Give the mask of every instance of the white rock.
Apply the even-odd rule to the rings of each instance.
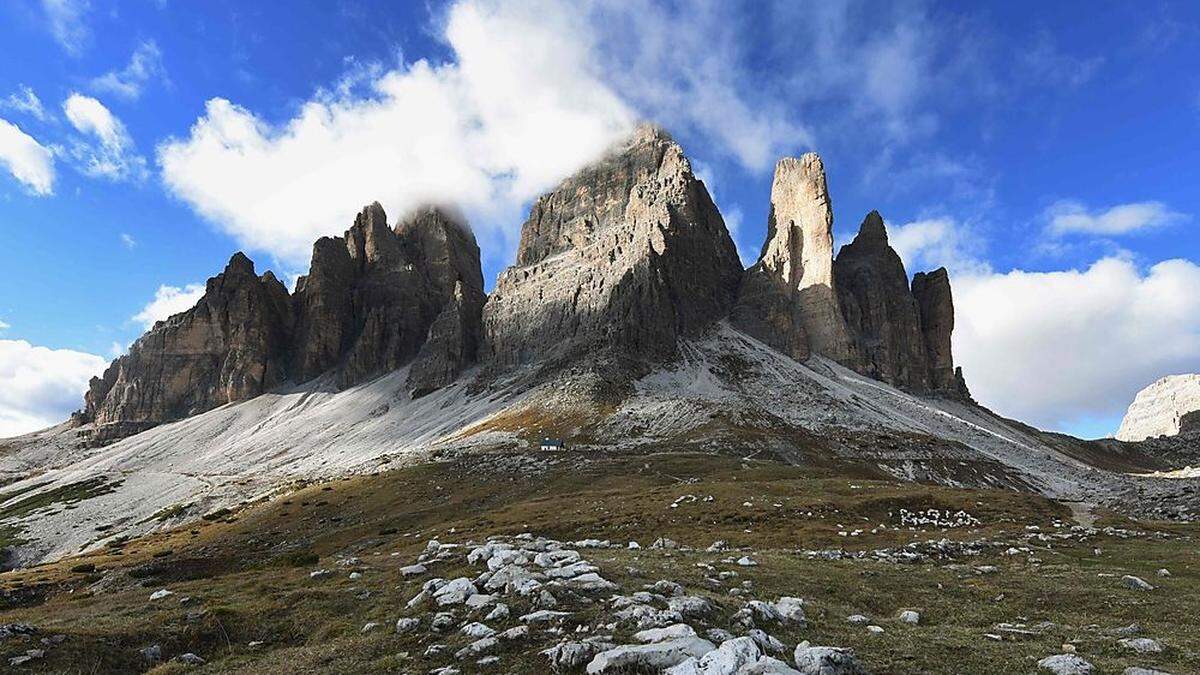
[[[1123,675],[1171,675],[1169,672],[1138,667],[1128,667],[1123,671]]]
[[[735,675],[744,666],[755,663],[763,655],[754,641],[746,636],[723,642],[721,646],[699,657],[693,656],[665,671],[669,675]]]
[[[161,589],[156,591],[151,594],[149,599],[152,601],[156,601],[173,595],[175,594],[171,591],[166,589]]]
[[[1076,654],[1058,654],[1041,659],[1037,664],[1039,668],[1049,671],[1057,675],[1090,675],[1094,672],[1092,664]]]
[[[618,585],[605,579],[594,572],[589,572],[564,581],[563,583],[568,587],[577,590],[587,592],[614,591],[619,589]]]
[[[534,612],[523,615],[518,618],[524,623],[531,624],[556,622],[572,614],[569,612],[546,610],[539,610]]]
[[[744,666],[737,671],[737,675],[799,675],[799,671],[792,668],[782,661],[769,656],[763,656],[755,663]]]
[[[774,603],[774,607],[783,622],[799,625],[804,625],[806,622],[803,599],[789,596],[782,596]]]
[[[691,637],[664,642],[639,645],[631,645],[619,646],[597,654],[587,666],[587,673],[591,675],[631,669],[664,670],[676,665],[692,657],[699,657],[717,648],[711,642],[695,637]]]
[[[825,646],[813,646],[805,640],[797,646],[794,655],[794,660],[797,670],[804,675],[865,675],[865,671],[854,655],[852,650],[841,648]]]
[[[865,625],[870,622],[869,618],[863,615],[859,614],[848,616],[847,620],[850,624],[855,625]]]
[[[751,629],[747,634],[759,647],[765,653],[782,654],[786,649],[782,642],[760,629]]]
[[[711,615],[715,612],[716,608],[712,601],[700,596],[676,596],[668,599],[668,607],[672,610],[678,613],[684,618],[695,619],[706,617]]]
[[[1153,586],[1139,577],[1131,575],[1126,575],[1121,578],[1122,583],[1127,587],[1134,590],[1147,591],[1155,590]]]
[[[495,595],[487,594],[481,594],[477,593],[468,597],[465,602],[467,606],[473,609],[477,609],[488,606],[496,602],[497,598]]]
[[[1148,638],[1128,638],[1117,641],[1121,646],[1139,653],[1158,653],[1163,651],[1163,647],[1158,641]]]
[[[656,628],[639,631],[632,636],[637,642],[649,643],[662,642],[676,639],[696,636],[696,632],[690,625],[679,623],[663,628]]]
[[[367,633],[373,631],[380,625],[376,622],[368,622],[360,629],[360,633]]]
[[[899,613],[899,619],[901,622],[915,625],[920,623],[920,615],[918,612],[910,610],[906,610]]]
[[[1115,436],[1120,441],[1139,441],[1162,435],[1175,435],[1179,433],[1181,419],[1185,414],[1200,409],[1200,374],[1185,374],[1164,377],[1138,392],[1128,409]]]
[[[499,603],[485,616],[485,620],[490,621],[496,621],[508,618],[510,612],[508,607],[503,603]]]
[[[582,574],[597,572],[599,568],[586,561],[582,560],[559,567],[555,567],[547,570],[545,574],[550,578],[565,579],[575,577]]]
[[[494,629],[480,622],[472,622],[463,626],[460,630],[461,633],[469,637],[478,638],[490,637],[496,633]]]
[[[529,626],[523,625],[510,628],[497,634],[496,637],[502,641],[509,641],[523,638],[528,636],[530,631]]]
[[[1171,575],[1170,571],[1165,568],[1159,568],[1156,573],[1158,577],[1163,578],[1170,577]]]
[[[436,603],[440,606],[446,606],[464,603],[468,597],[479,593],[471,580],[461,577],[450,581],[433,592],[433,597]]]
[[[415,564],[413,565],[406,566],[399,568],[402,576],[407,577],[423,575],[428,571],[425,565],[419,564]]]
[[[880,634],[884,633],[884,629],[877,625],[867,625],[867,631],[873,634]]]
[[[736,561],[737,565],[746,567],[753,566],[757,566],[758,564],[756,561],[748,556],[743,556]]]
[[[440,632],[448,629],[453,626],[455,622],[455,618],[453,614],[448,612],[440,612],[435,614],[430,623],[432,630]]]
[[[405,633],[413,631],[420,625],[420,618],[408,618],[406,617],[398,619],[395,625],[395,631],[398,633]]]
[[[474,641],[455,653],[456,658],[460,659],[480,654],[484,654],[495,648],[498,644],[498,640],[494,637],[486,637]]]

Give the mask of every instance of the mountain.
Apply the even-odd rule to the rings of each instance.
[[[877,212],[868,213],[853,241],[833,255],[833,209],[823,165],[817,154],[781,160],[775,169],[766,241],[756,263],[744,271],[720,212],[679,145],[663,130],[646,125],[535,202],[523,226],[514,265],[502,272],[490,297],[484,293],[479,248],[466,220],[451,206],[429,206],[401,216],[392,226],[379,203],[364,207],[344,235],[316,241],[310,268],[292,293],[240,253],[211,281],[197,306],[157,324],[90,386],[84,408],[71,423],[0,443],[0,471],[9,484],[0,495],[0,523],[18,533],[8,562],[23,565],[105,545],[115,540],[188,522],[214,511],[287,493],[297,482],[368,473],[440,457],[521,455],[550,435],[595,453],[691,452],[773,457],[792,465],[873,478],[1016,490],[1136,511],[1150,502],[1188,519],[1191,507],[1175,485],[1133,475],[1176,468],[1130,444],[1078,441],[1001,418],[973,402],[951,352],[954,311],[950,279],[944,268],[909,277]],[[31,497],[71,508],[30,510],[15,507]]]
[[[1115,438],[1124,441],[1139,441],[1160,436],[1175,436],[1195,425],[1192,429],[1200,428],[1197,418],[1200,414],[1200,374],[1184,374],[1164,377],[1138,392],[1123,418]]]

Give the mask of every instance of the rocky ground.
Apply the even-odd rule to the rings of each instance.
[[[763,460],[697,453],[567,453],[461,456],[441,462],[309,486],[271,500],[213,513],[180,528],[106,546],[102,551],[3,575],[0,653],[12,670],[64,672],[508,672],[654,672],[671,667],[673,673],[1030,672],[1117,672],[1137,667],[1184,674],[1200,669],[1200,632],[1193,621],[1200,604],[1194,525],[1132,520],[1011,491],[948,488],[878,480]]]

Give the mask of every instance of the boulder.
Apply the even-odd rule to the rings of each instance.
[[[1048,671],[1058,675],[1089,675],[1095,671],[1092,664],[1076,654],[1059,654],[1040,659],[1037,664],[1040,669]]]
[[[804,675],[865,675],[866,671],[857,660],[852,650],[842,648],[823,646],[812,646],[806,641],[801,643],[795,648],[794,659],[797,670]]]
[[[697,637],[688,637],[669,641],[647,644],[618,646],[598,654],[589,662],[586,671],[589,675],[596,675],[600,673],[627,672],[633,670],[666,670],[692,657],[699,657],[717,648],[711,642]]]

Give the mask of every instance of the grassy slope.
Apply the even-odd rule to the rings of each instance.
[[[935,537],[1013,539],[1034,523],[1049,531],[1055,519],[1068,519],[1066,508],[1038,497],[1008,492],[976,491],[840,477],[770,462],[701,455],[606,456],[566,453],[525,459],[472,457],[306,487],[287,498],[137,540],[102,552],[0,576],[10,609],[0,612],[0,622],[27,622],[68,638],[34,666],[60,672],[105,672],[146,669],[135,650],[159,642],[168,657],[190,650],[209,659],[208,671],[421,672],[448,662],[421,656],[432,641],[461,647],[463,636],[393,635],[389,629],[421,582],[401,579],[398,567],[411,563],[429,538],[450,542],[528,531],[561,539],[604,538],[648,544],[661,535],[701,549],[717,538],[752,548],[760,567],[742,568],[720,563],[726,554],[605,549],[588,553],[627,592],[660,578],[673,579],[716,600],[724,610],[714,625],[722,626],[741,601],[704,583],[698,561],[738,571],[736,582],[751,580],[756,599],[796,594],[810,602],[811,628],[770,630],[791,646],[801,639],[852,647],[875,672],[970,672],[1033,671],[1035,659],[1057,652],[1069,640],[1105,673],[1137,664],[1183,673],[1200,671],[1200,570],[1191,527],[1161,526],[1162,536],[1061,543],[1035,553],[1040,562],[994,553],[950,563],[910,565],[851,560],[809,560],[796,549],[886,547]],[[982,521],[981,527],[922,532],[892,529],[900,507],[964,509]],[[1166,653],[1134,658],[1118,647],[1111,629],[1135,622],[1168,646]],[[556,639],[536,632],[530,641],[503,654],[505,672],[545,672],[544,661],[534,653]],[[1000,622],[1043,622],[1056,624],[1039,635],[997,642],[982,637]],[[326,581],[310,581],[308,572],[349,554],[363,559],[364,578],[352,582],[343,569]],[[844,622],[848,614],[865,613],[888,631],[877,637]],[[1130,572],[1162,586],[1149,594],[1124,589],[1117,580]],[[893,619],[903,608],[919,609],[925,621],[914,628]],[[6,658],[34,645],[16,637],[0,645]],[[456,563],[433,570],[441,577],[478,573]],[[170,588],[175,596],[152,604],[147,597],[157,588]],[[684,493],[715,499],[668,507]],[[968,565],[998,565],[997,574],[977,576]],[[597,605],[574,608],[583,619],[601,616]],[[382,622],[384,629],[362,636],[358,629],[368,621]],[[854,539],[837,533],[857,527],[869,531]],[[1170,579],[1154,578],[1159,566],[1171,569]],[[869,534],[881,522],[890,529]]]

